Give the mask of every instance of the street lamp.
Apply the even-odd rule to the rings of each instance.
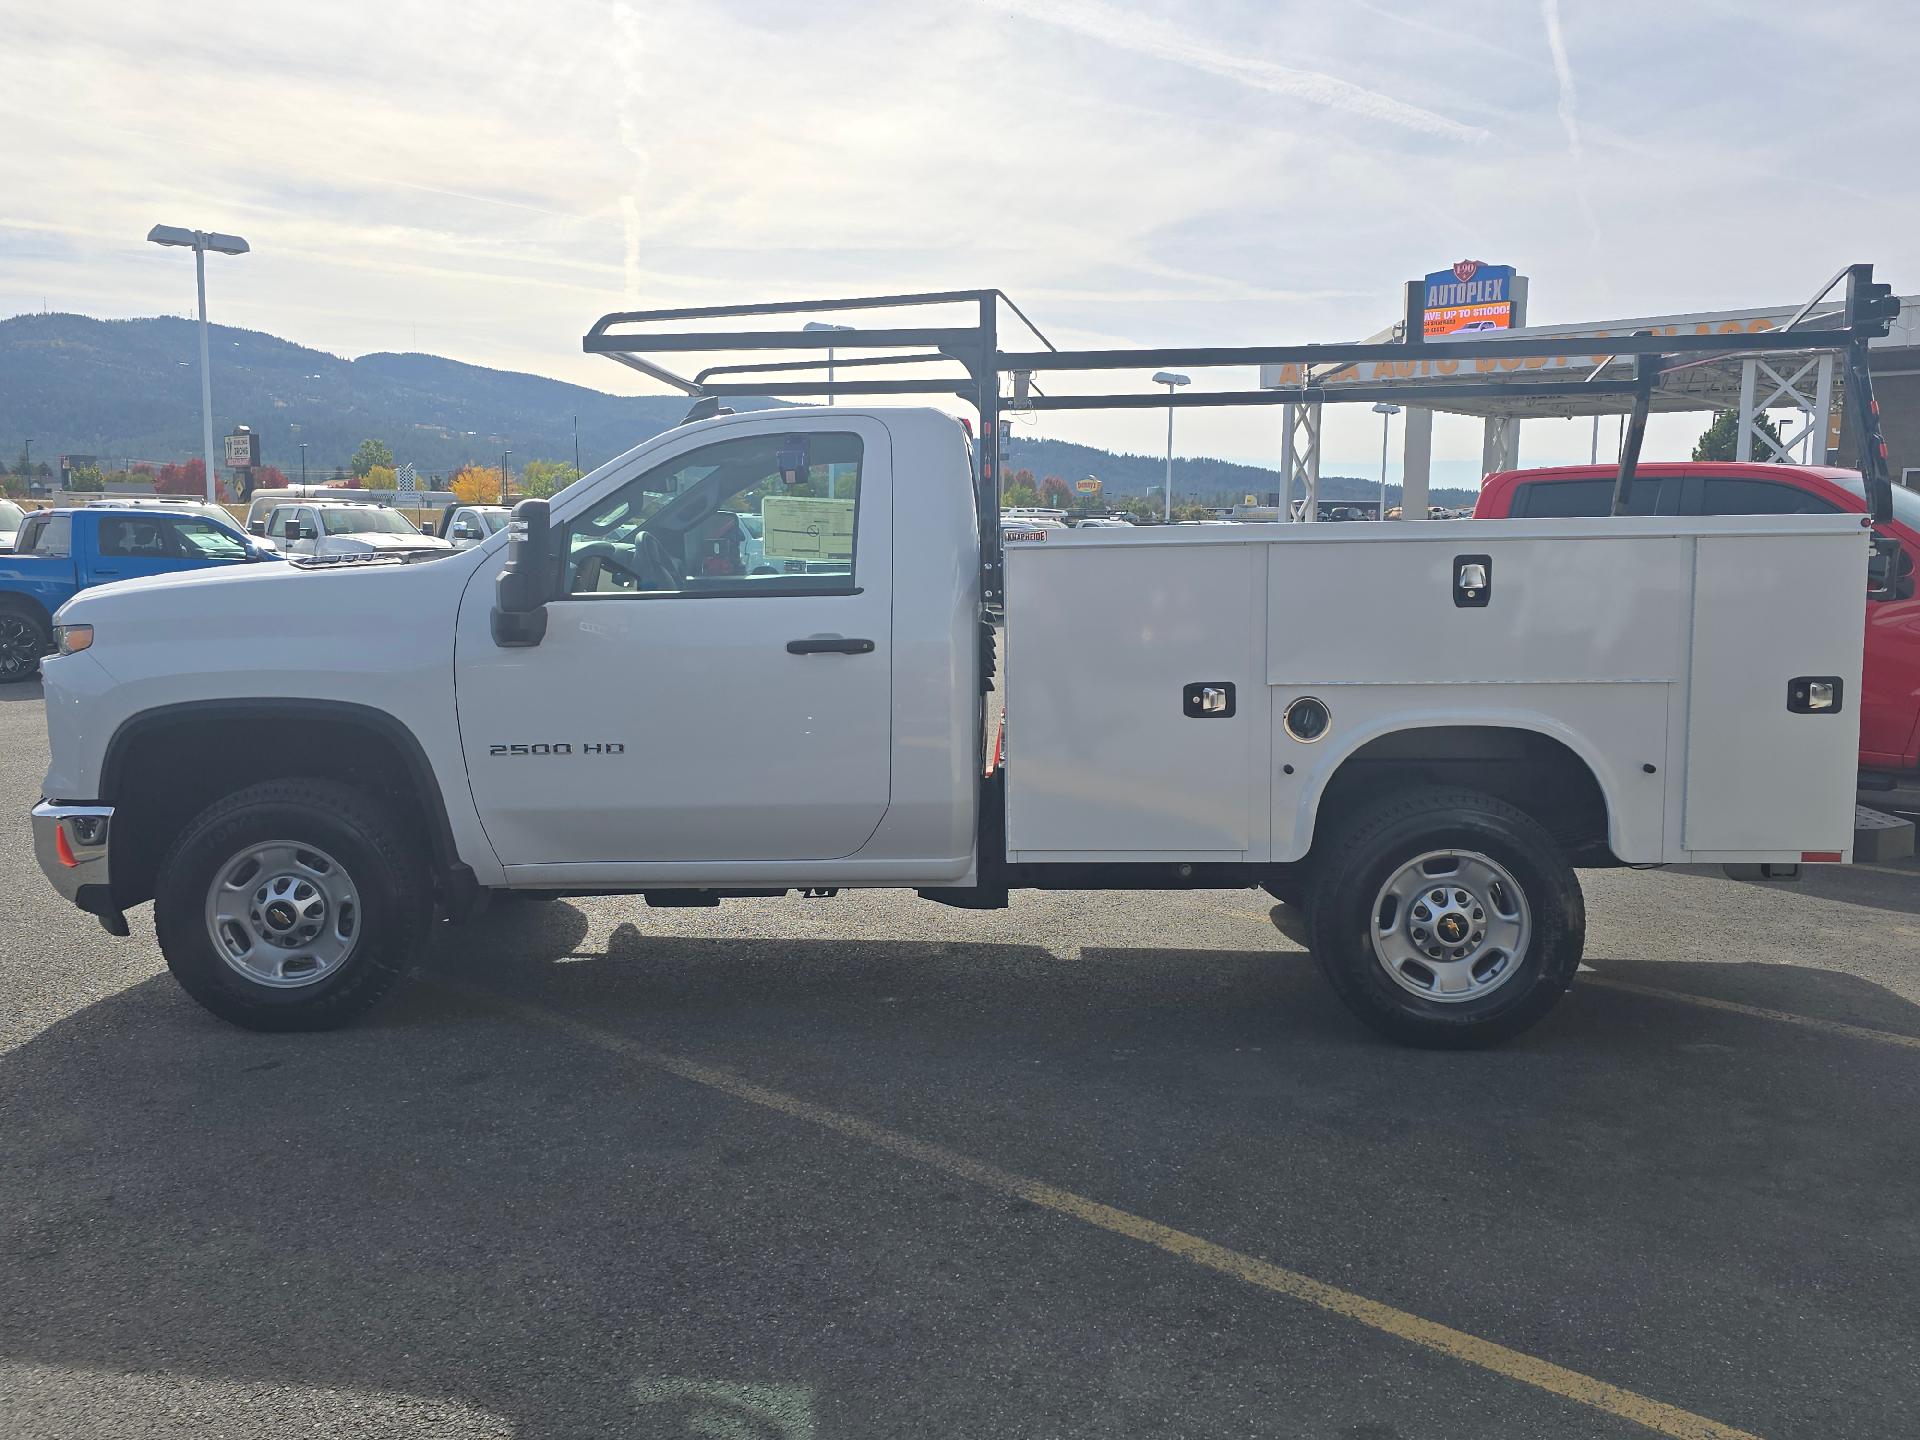
[[[803,332],[851,332],[855,327],[815,321],[810,321],[803,326]],[[834,366],[834,350],[830,345],[827,350],[827,402],[830,406],[833,402]]]
[[[207,232],[157,224],[150,231],[146,239],[162,246],[190,248],[194,251],[198,294],[199,340],[202,398],[204,480],[207,500],[211,503],[216,496],[206,302],[204,256],[208,250],[230,255],[248,254],[249,244],[241,237],[215,232]]]
[[[31,447],[34,442],[34,438],[25,438],[23,446],[23,464],[25,468],[22,476],[31,491]]]
[[[508,462],[511,454],[511,450],[503,450],[501,470],[502,474],[500,498],[501,506],[509,504],[509,479]]]
[[[1169,371],[1163,371],[1153,374],[1152,383],[1167,385],[1169,397],[1163,522],[1171,523],[1171,504],[1174,408],[1172,401],[1176,388],[1191,384],[1189,376]]]
[[[303,487],[307,484],[307,458],[308,442],[299,442],[298,446],[300,453],[300,472],[301,478],[300,482]]]
[[[1373,412],[1381,416],[1383,425],[1379,499],[1379,518],[1383,520],[1387,517],[1387,472],[1389,433],[1392,416],[1400,413],[1400,407],[1386,402],[1377,402],[1371,407]]]

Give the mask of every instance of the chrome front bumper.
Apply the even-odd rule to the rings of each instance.
[[[114,913],[110,881],[109,840],[113,810],[110,806],[62,804],[43,801],[31,810],[35,852],[40,866],[57,892],[80,908],[98,916]]]

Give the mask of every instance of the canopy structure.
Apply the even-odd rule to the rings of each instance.
[[[1616,352],[1614,341],[1637,334],[1718,337],[1720,351],[1664,365],[1648,406],[1657,412],[1734,410],[1739,417],[1736,459],[1830,464],[1840,448],[1844,397],[1837,382],[1834,350],[1786,354],[1754,347],[1754,337],[1782,331],[1804,307],[1777,307],[1639,317],[1566,326],[1534,326],[1499,332],[1509,337],[1566,342],[1566,353],[1523,360],[1496,357],[1454,358],[1447,353],[1452,340],[1429,341],[1420,359],[1378,361],[1312,377],[1301,364],[1263,365],[1260,384],[1282,394],[1308,386],[1368,404],[1386,398],[1406,406],[1404,489],[1424,503],[1431,450],[1431,414],[1442,413],[1484,419],[1483,474],[1517,467],[1520,420],[1629,414],[1633,398],[1616,390],[1581,384],[1549,393],[1534,381],[1632,378],[1633,356]],[[1306,402],[1284,411],[1283,475],[1288,491],[1318,498],[1320,402]],[[1920,346],[1920,296],[1904,297],[1890,332],[1869,341],[1874,350]],[[1466,376],[1516,384],[1512,391],[1459,395],[1455,382]],[[1768,411],[1792,410],[1776,439],[1759,422]],[[1371,337],[1375,342],[1401,333],[1398,325]],[[1427,396],[1406,401],[1409,391]]]

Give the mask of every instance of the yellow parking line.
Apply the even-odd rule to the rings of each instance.
[[[1920,1050],[1920,1038],[1893,1032],[1763,1007],[1590,975],[1576,977],[1575,986],[1589,985],[1790,1024],[1826,1033]]]
[[[598,1048],[748,1103],[856,1140],[1009,1197],[1018,1198],[1112,1233],[1153,1247],[1194,1264],[1346,1318],[1377,1331],[1680,1440],[1758,1440],[1746,1432],[1331,1285],[1084,1196],[1000,1168],[863,1119],[742,1078],[728,1070],[653,1049],[593,1023],[539,1005],[512,1000],[482,988],[442,979],[436,982],[512,1016],[561,1030]]]

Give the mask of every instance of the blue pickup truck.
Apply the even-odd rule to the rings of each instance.
[[[0,684],[24,681],[37,674],[40,660],[54,648],[52,617],[66,600],[83,589],[119,580],[218,565],[254,563],[279,557],[250,540],[232,520],[183,507],[108,503],[79,508],[35,511],[22,521],[14,552],[0,554]]]

